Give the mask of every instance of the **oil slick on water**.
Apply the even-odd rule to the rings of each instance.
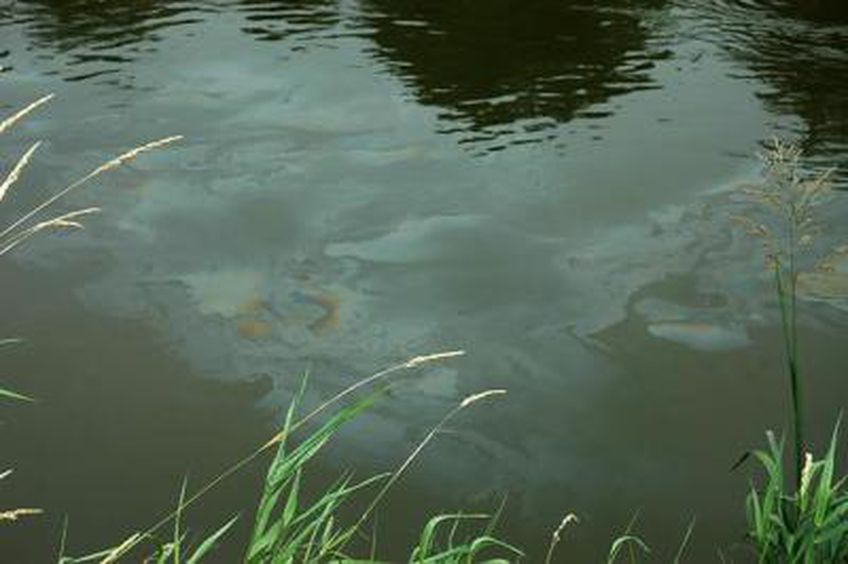
[[[735,319],[726,307],[709,307],[699,308],[682,306],[668,301],[655,298],[647,298],[638,302],[634,308],[647,324],[647,331],[655,337],[677,343],[696,350],[705,351],[725,351],[743,348],[751,344],[748,333],[743,323]]]
[[[188,289],[199,312],[204,315],[217,315],[231,321],[238,336],[251,340],[271,338],[277,326],[284,324],[304,327],[317,337],[336,328],[340,321],[341,298],[320,286],[307,273],[299,273],[295,276],[277,281],[257,270],[235,270],[202,271],[182,276],[180,280]]]

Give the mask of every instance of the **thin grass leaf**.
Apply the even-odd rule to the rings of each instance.
[[[166,146],[182,139],[182,136],[176,135],[156,140],[134,148],[100,165],[84,176],[48,198],[24,214],[0,232],[0,239],[4,238],[45,209],[51,206],[57,201],[87,182],[108,171],[119,166],[143,153]]]
[[[173,560],[174,564],[180,564],[181,556],[181,552],[180,554],[182,536],[180,531],[182,511],[184,504],[187,485],[187,475],[183,479],[178,500],[175,519],[174,520],[174,527],[172,544],[173,548]]]
[[[832,492],[831,487],[835,471],[836,446],[838,439],[839,430],[841,423],[841,413],[834,427],[827,453],[825,457],[821,475],[818,482],[818,487],[815,494],[815,505],[816,509],[814,517],[816,524],[821,524],[824,520],[829,503],[828,502]]]
[[[619,537],[613,542],[608,556],[607,563],[610,564],[616,562],[619,554],[622,549],[634,546],[642,550],[646,554],[650,554],[650,550],[646,543],[640,538],[634,535],[627,534]]]
[[[236,515],[211,535],[207,537],[204,541],[200,543],[196,549],[187,560],[186,564],[199,564],[202,559],[213,550],[222,537],[227,534],[237,521],[239,517]]]
[[[166,564],[170,558],[174,555],[175,551],[177,545],[173,542],[170,542],[163,545],[158,548],[156,558],[157,556],[156,564]]]
[[[687,547],[692,535],[696,522],[696,517],[693,517],[689,524],[687,528],[683,539],[675,555],[673,563],[675,564],[679,564],[681,563]]]
[[[357,527],[361,526],[376,508],[391,488],[404,473],[423,450],[449,421],[464,409],[479,401],[492,396],[504,395],[508,391],[501,389],[491,389],[475,394],[469,395],[450,411],[436,424],[403,462],[392,474],[388,481],[375,497],[360,517],[357,523]]]
[[[16,521],[23,517],[39,515],[44,513],[43,509],[35,508],[18,508],[14,509],[0,511],[0,522],[7,521]]]
[[[575,513],[569,513],[564,516],[562,520],[555,530],[553,531],[546,555],[545,564],[550,564],[555,550],[558,545],[561,541],[561,536],[566,527],[571,523],[578,523],[579,519]]]
[[[0,397],[21,401],[31,402],[35,402],[35,399],[13,391],[4,388],[0,388]]]
[[[484,531],[484,535],[492,535],[497,526],[500,519],[506,506],[508,496],[504,495],[496,511],[492,515]]]
[[[378,517],[379,516],[375,515],[372,531],[369,560],[374,561],[376,560],[376,556],[378,543],[378,532],[379,528]]]
[[[31,159],[32,156],[42,143],[38,141],[31,146],[20,158],[6,177],[0,184],[0,203],[4,199],[7,193],[14,183],[19,179],[20,175]]]
[[[280,442],[277,455],[268,471],[265,488],[258,508],[253,532],[246,556],[248,562],[256,561],[271,548],[278,549],[268,541],[278,541],[282,536],[282,529],[276,532],[276,538],[269,538],[267,534],[275,510],[279,505],[287,486],[293,483],[297,474],[307,462],[317,454],[340,428],[374,403],[379,393],[370,396],[352,405],[341,410],[332,417],[321,427],[306,438],[288,454],[285,441]],[[323,499],[325,508],[333,508],[344,498],[341,493],[347,489],[343,487]],[[292,429],[295,409],[290,408],[284,431]],[[309,535],[300,534],[298,538],[305,538]],[[292,405],[296,408],[297,400]]]
[[[515,556],[520,558],[524,557],[524,553],[516,547],[498,539],[490,536],[481,536],[473,540],[469,546],[468,561],[472,562],[475,556],[484,550],[495,548],[500,548],[512,553]]]
[[[31,103],[22,109],[0,122],[0,135],[6,131],[27,115],[50,100],[55,96],[52,92]]]
[[[57,554],[57,564],[63,564],[65,551],[69,524],[69,519],[67,515],[64,516],[63,522]]]
[[[28,239],[42,231],[49,229],[84,229],[83,224],[78,221],[77,218],[100,212],[100,208],[94,207],[72,211],[35,224],[28,228],[12,234],[0,243],[0,256],[5,255]]]
[[[436,541],[439,529],[443,525],[447,523],[452,523],[452,530],[448,537],[448,548],[452,547],[455,534],[455,529],[463,520],[476,520],[489,519],[490,516],[485,514],[466,514],[458,513],[456,514],[446,514],[435,516],[428,521],[422,531],[418,545],[414,548],[411,560],[428,557],[436,548]]]
[[[113,564],[126,554],[135,546],[136,546],[141,537],[141,533],[134,533],[119,545],[112,549],[107,551],[105,557],[101,560],[100,564]]]

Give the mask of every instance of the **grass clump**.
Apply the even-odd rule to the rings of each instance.
[[[800,365],[797,316],[798,282],[802,259],[811,254],[816,240],[822,229],[815,210],[828,192],[831,170],[817,175],[805,175],[801,160],[803,151],[798,147],[775,138],[770,148],[762,157],[765,167],[765,180],[758,186],[746,188],[745,193],[761,209],[758,217],[737,217],[748,229],[749,234],[762,239],[765,254],[772,276],[779,309],[786,369],[788,375],[791,407],[792,448],[796,485],[800,484],[804,455],[806,449],[803,382]]]
[[[504,390],[489,390],[469,396],[460,402],[441,419],[395,470],[358,481],[346,474],[311,500],[304,499],[301,484],[308,465],[343,426],[371,407],[390,385],[383,382],[387,377],[402,370],[414,369],[430,362],[463,355],[463,350],[416,357],[356,382],[302,417],[299,413],[305,389],[305,381],[290,403],[282,430],[264,444],[220,474],[192,495],[187,495],[185,483],[181,491],[177,508],[148,529],[133,534],[114,547],[81,557],[60,556],[60,564],[117,561],[145,551],[153,550],[152,561],[175,564],[200,562],[230,530],[239,517],[233,517],[217,530],[196,543],[190,544],[180,522],[183,512],[226,479],[268,450],[277,450],[267,472],[250,535],[241,560],[248,564],[360,561],[376,562],[374,545],[369,556],[357,557],[357,545],[366,535],[366,529],[380,503],[431,440],[436,437],[446,423],[461,411],[486,398],[503,394]],[[481,515],[448,515],[435,516],[428,522],[410,556],[410,562],[468,563],[497,557],[504,561],[522,556],[521,551],[493,535],[496,519],[491,518],[483,530],[460,537],[457,533],[462,523],[485,518]],[[321,424],[293,445],[292,438],[299,430],[331,407],[336,410]],[[366,397],[347,405],[336,405],[369,384],[376,384],[376,390]],[[353,501],[365,501],[365,509],[356,517],[343,516],[339,510]],[[170,524],[174,532],[166,543],[157,541]],[[365,496],[374,489],[369,502]],[[451,530],[444,536],[445,527]]]
[[[755,451],[755,456],[766,472],[765,483],[759,490],[752,485],[746,501],[746,511],[749,528],[748,537],[755,547],[759,562],[823,563],[848,561],[848,490],[845,477],[836,479],[836,456],[839,424],[832,434],[829,449],[823,459],[815,460],[812,454],[806,453],[801,475],[800,487],[791,494],[784,468],[784,440],[777,441],[773,433],[767,433],[769,449]]]

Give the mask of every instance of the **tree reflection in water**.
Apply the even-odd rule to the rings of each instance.
[[[538,140],[545,129],[578,116],[605,117],[613,111],[608,107],[592,107],[620,94],[657,87],[650,74],[655,60],[668,56],[667,51],[648,47],[652,17],[666,1],[626,1],[602,0],[590,4],[558,0],[540,0],[531,3],[518,0],[493,0],[482,4],[469,2],[419,2],[411,0],[364,0],[363,27],[371,30],[375,55],[406,81],[421,103],[444,108],[442,116],[451,122],[448,127],[465,131],[465,141],[492,141],[504,133],[523,133],[511,141]]]

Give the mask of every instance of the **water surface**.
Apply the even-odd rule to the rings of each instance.
[[[66,206],[102,205],[83,233],[41,239],[4,264],[3,334],[27,336],[26,349],[6,356],[13,383],[45,400],[36,408],[11,410],[4,436],[21,501],[50,510],[41,523],[3,534],[3,542],[21,562],[45,558],[44,538],[70,513],[73,550],[93,549],[153,520],[175,495],[182,472],[207,476],[265,436],[307,368],[312,375],[310,401],[327,397],[355,379],[416,354],[462,347],[468,356],[409,378],[387,400],[340,437],[322,469],[382,470],[398,462],[451,405],[481,388],[505,387],[508,397],[463,415],[428,451],[386,507],[385,551],[397,558],[427,510],[492,509],[509,493],[504,534],[537,555],[565,511],[582,517],[562,550],[577,560],[596,559],[637,510],[641,531],[662,560],[697,514],[694,553],[700,561],[740,541],[746,476],[727,472],[737,455],[759,442],[766,427],[784,427],[784,388],[775,308],[758,248],[734,230],[729,216],[747,210],[731,194],[760,173],[755,154],[774,133],[803,143],[814,167],[845,166],[848,26],[841,7],[793,9],[778,1],[648,1],[436,3],[395,1],[9,2],[0,9],[0,101],[7,112],[48,91],[58,98],[1,142],[6,163],[34,138],[47,140],[36,164],[3,211],[6,218],[105,159],[140,142],[180,132],[187,138],[177,147],[143,158],[76,194]],[[848,388],[839,368],[844,365],[845,296],[838,291],[802,303],[815,437],[825,436]],[[250,483],[226,492],[197,518],[209,525],[251,505]],[[821,245],[845,239],[846,202],[836,195],[823,212],[831,225]],[[57,477],[51,460],[79,470]]]

